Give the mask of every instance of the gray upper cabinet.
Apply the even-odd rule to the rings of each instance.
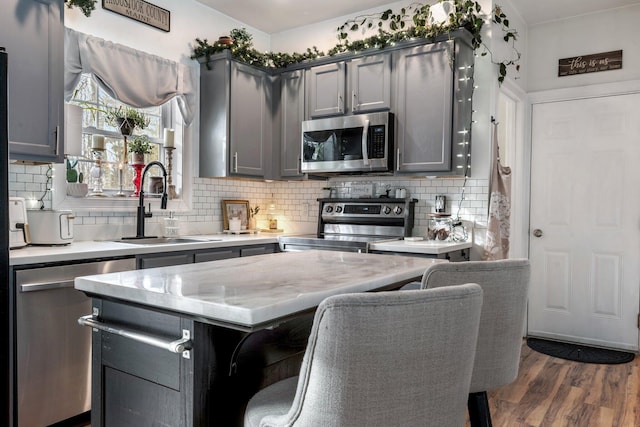
[[[279,76],[281,92],[279,108],[280,132],[280,173],[282,177],[301,177],[304,175],[300,172],[301,128],[301,124],[304,119],[304,102],[305,98],[304,93],[304,70],[295,70],[297,71],[284,72]]]
[[[382,111],[391,109],[391,53],[383,53],[354,59],[347,64],[347,72],[349,79],[350,106],[353,113],[361,113],[373,111]]]
[[[435,43],[417,40],[368,54],[344,55],[338,60],[322,58],[312,64],[302,64],[280,71],[259,69],[233,60],[227,51],[213,56],[208,67],[203,63],[201,70],[200,177],[226,177],[231,176],[273,179],[306,178],[300,171],[301,123],[305,120],[378,111],[392,111],[395,115],[395,175],[464,175],[469,157],[473,86],[473,52],[468,31],[460,30]]]
[[[307,70],[308,118],[316,118],[363,112],[390,110],[391,101],[391,61],[392,57],[390,53],[384,53],[360,57],[347,61],[343,61],[312,67]]]
[[[472,50],[464,41],[460,42],[451,40],[399,50],[395,52],[394,83],[396,90],[394,94],[394,110],[396,114],[396,173],[413,173],[464,174],[454,158],[464,162],[465,136],[461,132],[471,124],[471,100],[472,83],[458,84],[458,76],[467,71],[466,63],[473,64]]]
[[[312,67],[306,73],[308,92],[308,113],[310,118],[316,118],[339,115],[345,114],[346,68],[346,63],[343,61]]]
[[[201,69],[201,113],[200,176],[207,177],[245,176],[266,178],[271,173],[272,127],[271,103],[272,92],[271,77],[264,71],[232,60],[225,56],[211,60],[209,70],[204,64]]]
[[[0,45],[5,46],[8,56],[8,85],[10,160],[49,162],[63,162],[63,127],[64,103],[63,99],[64,43],[63,0],[5,0],[2,5],[3,12],[0,21]]]

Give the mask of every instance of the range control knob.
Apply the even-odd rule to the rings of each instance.
[[[329,205],[328,204],[325,208],[325,212],[328,213],[334,212],[333,211],[333,206]]]
[[[403,210],[404,209],[400,206],[395,206],[393,210],[394,214],[398,215],[402,214]]]
[[[337,214],[338,213],[341,213],[343,211],[343,207],[341,206],[336,206],[335,210]]]
[[[383,212],[386,216],[387,215],[391,213],[391,208],[388,206],[384,206],[383,208]]]

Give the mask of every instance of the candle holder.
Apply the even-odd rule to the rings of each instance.
[[[119,163],[118,166],[118,179],[119,191],[113,195],[116,197],[126,197],[126,195],[123,191],[123,163]]]
[[[132,163],[131,165],[134,169],[134,177],[133,179],[134,191],[131,197],[139,197],[140,193],[141,185],[142,172],[145,167],[145,163]]]
[[[128,162],[128,146],[127,135],[123,134],[123,140],[124,138],[123,147],[123,155],[122,162],[123,164],[127,164]]]
[[[167,192],[169,199],[173,199],[177,198],[177,195],[175,185],[172,184],[172,162],[173,150],[175,150],[175,147],[165,147],[167,168],[167,188],[168,186]]]
[[[92,180],[92,184],[93,188],[89,196],[104,197],[103,188],[103,181],[102,158],[104,149],[93,148],[94,163],[90,171],[90,173]]]

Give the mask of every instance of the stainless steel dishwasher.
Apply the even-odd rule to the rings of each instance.
[[[74,277],[135,269],[135,259],[131,258],[76,264],[50,266],[15,270],[15,381],[17,421],[12,424],[21,427],[42,427],[76,416],[90,410],[91,402],[91,329],[80,326],[76,320],[91,311],[91,300],[83,293],[74,289]]]

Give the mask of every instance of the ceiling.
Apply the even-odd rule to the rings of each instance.
[[[248,25],[270,34],[276,33],[322,21],[342,16],[355,14],[361,11],[389,4],[391,0],[236,0],[196,0],[228,16]],[[638,0],[510,0],[514,7],[529,25],[580,15],[596,12],[600,10],[615,8],[635,4],[640,4]]]

